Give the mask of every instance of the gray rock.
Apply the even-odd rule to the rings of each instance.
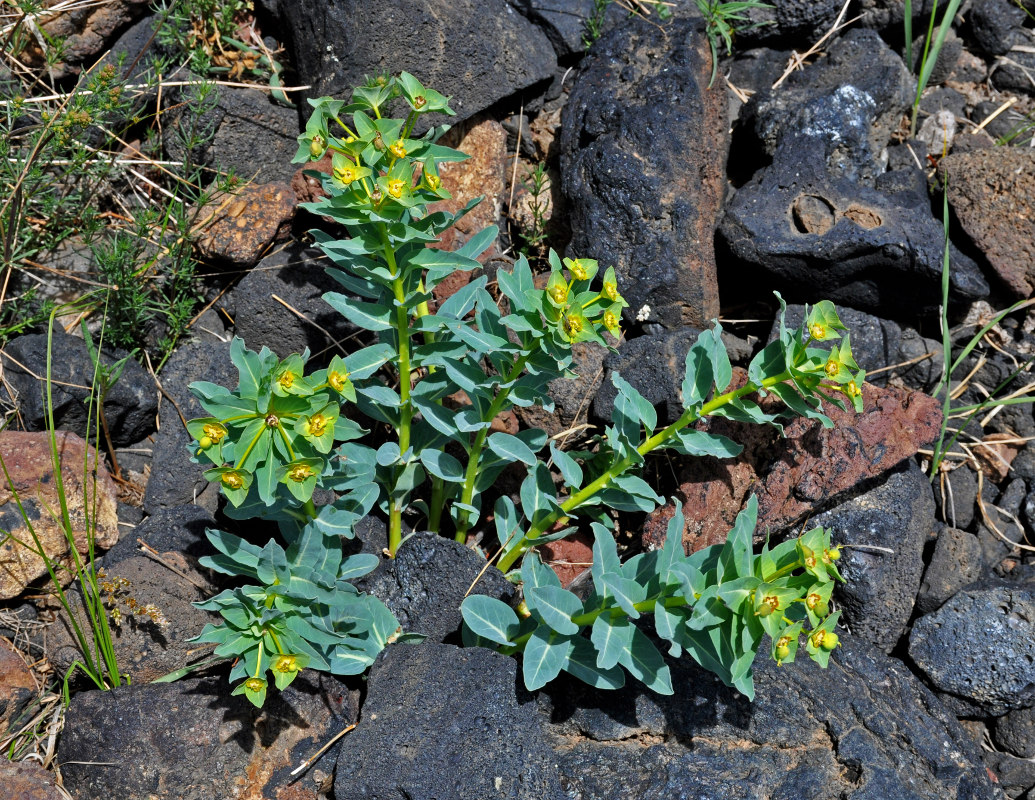
[[[675,696],[661,697],[635,684],[615,692],[596,691],[575,682],[558,684],[547,690],[554,704],[549,735],[561,779],[570,796],[605,800],[687,798],[844,798],[848,800],[987,800],[1004,796],[986,775],[978,750],[957,723],[901,663],[880,653],[847,633],[826,671],[804,658],[780,669],[766,657],[755,662],[756,698],[751,703],[685,658],[674,665]]]
[[[636,389],[657,409],[660,426],[674,422],[683,412],[681,387],[685,372],[685,361],[687,353],[701,332],[698,328],[685,327],[674,330],[637,337],[621,344],[617,353],[610,354],[604,358],[605,376],[593,400],[592,411],[597,419],[611,421],[617,390],[611,380],[611,375],[617,372]]]
[[[380,598],[395,615],[406,633],[419,633],[439,642],[456,635],[461,625],[460,604],[486,565],[484,559],[472,550],[451,539],[427,532],[418,532],[410,536],[399,549],[394,559],[385,559],[374,572],[355,583],[357,588]],[[514,596],[514,588],[496,568],[488,567],[471,592],[478,594],[486,594],[509,602]]]
[[[596,12],[596,3],[592,0],[507,0],[519,11],[542,30],[550,41],[558,57],[565,57],[584,53],[589,33],[587,22]],[[600,32],[606,33],[624,20],[628,13],[614,3],[608,3],[604,10]]]
[[[665,327],[702,326],[718,315],[718,291],[712,238],[725,187],[724,161],[728,143],[725,92],[718,87],[707,89],[711,61],[700,17],[688,12],[662,28],[640,18],[633,18],[598,41],[583,61],[563,113],[560,141],[562,188],[569,205],[573,236],[568,255],[594,258],[616,269],[620,291],[631,305],[625,311],[626,321],[658,322]]]
[[[1000,56],[1008,53],[1012,45],[1019,43],[1017,35],[1026,18],[1024,9],[1008,0],[983,0],[974,5],[968,17],[971,37],[977,46],[987,54],[993,56]]]
[[[426,642],[417,646],[397,645],[387,648],[371,670],[360,726],[344,740],[338,759],[334,790],[335,800],[402,800],[406,798],[435,798],[439,800],[558,800],[565,796],[555,775],[554,755],[543,741],[542,725],[530,703],[516,693],[517,667],[514,660],[480,648],[461,649],[448,645]]]
[[[187,156],[180,137],[175,134],[177,126],[187,129],[195,126],[206,133],[204,144],[191,154],[196,162],[225,172],[232,168],[239,178],[261,184],[276,181],[289,182],[299,166],[291,163],[298,148],[297,137],[300,131],[298,110],[276,104],[267,91],[219,86],[213,101],[199,104],[195,90],[188,87],[173,90],[169,103],[172,108],[165,123],[170,129],[164,141],[170,159],[181,160]],[[198,109],[205,109],[200,118],[195,116]]]
[[[1023,542],[1026,534],[1019,520],[1020,508],[1025,496],[1026,488],[1023,480],[1018,478],[1011,482],[1006,491],[992,504],[986,501],[984,508],[985,513],[977,524],[977,534],[982,550],[986,569],[994,569],[1006,558],[1016,553],[1015,543]]]
[[[936,611],[917,620],[910,635],[909,655],[933,687],[979,706],[987,715],[998,716],[1012,710],[1035,705],[1035,592],[1030,585],[996,581],[986,581],[959,592]]]
[[[1016,757],[1008,753],[1001,753],[992,751],[984,753],[984,759],[987,766],[995,775],[1000,785],[1008,797],[1015,798],[1024,795],[1035,787],[1035,761]]]
[[[934,482],[934,487],[939,519],[956,528],[963,530],[969,529],[974,519],[978,485],[977,473],[965,464],[949,472],[944,473]]]
[[[235,333],[243,339],[252,350],[259,350],[264,344],[282,358],[309,348],[311,352],[321,352],[333,344],[324,330],[339,343],[359,329],[323,300],[323,294],[330,291],[345,292],[344,287],[324,271],[334,265],[319,251],[294,245],[278,251],[264,259],[228,294],[226,302],[235,321]],[[292,306],[298,313],[292,312],[273,296]]]
[[[737,34],[738,43],[743,41],[748,43],[777,41],[783,46],[804,44],[810,45],[833,25],[843,4],[837,0],[774,0],[763,7],[748,9],[743,15],[750,21],[743,24]]]
[[[881,171],[881,154],[899,125],[902,113],[911,105],[915,92],[913,79],[900,59],[873,30],[856,29],[849,31],[830,45],[827,55],[805,69],[794,73],[776,90],[762,89],[747,106],[756,134],[770,156],[775,156],[784,137],[802,134],[807,141],[798,141],[798,146],[810,146],[822,153],[828,170],[835,175],[870,184]]]
[[[331,774],[338,747],[333,747],[313,765],[314,769],[301,778],[290,775],[291,770],[318,750],[355,718],[355,712],[340,683],[306,670],[283,692],[270,692],[261,712],[242,695],[230,696],[226,678],[188,678],[174,683],[125,685],[114,690],[76,693],[69,707],[58,751],[66,789],[79,800],[218,800],[239,796],[244,786],[257,797],[317,797],[318,784],[313,781],[314,771]]]
[[[1021,46],[1012,48],[1008,55],[1008,59],[997,63],[990,73],[989,82],[998,92],[1023,94],[1029,96],[1035,95],[1035,85],[1032,84],[1031,77],[1035,72],[1035,53],[1030,52],[1031,42],[1030,38],[1026,37]]]
[[[139,538],[160,553],[173,552],[191,557],[194,561],[213,552],[205,536],[205,529],[217,527],[215,519],[207,510],[192,504],[160,509],[134,527],[129,533],[121,535],[120,542],[106,552],[101,561],[104,567],[111,569],[124,560],[140,555]]]
[[[985,568],[981,544],[976,536],[953,527],[946,527],[939,533],[930,561],[924,573],[916,604],[920,613],[930,613],[938,608],[961,588],[977,580],[983,575]]]
[[[191,504],[209,488],[209,483],[203,476],[204,466],[191,462],[187,446],[191,439],[180,419],[179,412],[188,420],[206,415],[203,408],[189,391],[188,384],[194,381],[203,380],[231,388],[237,387],[238,374],[230,359],[228,343],[207,336],[182,345],[171,356],[160,376],[166,391],[175,399],[178,409],[167,402],[163,402],[160,419],[161,425],[155,440],[152,469],[142,505],[148,514],[156,514],[160,508]],[[218,490],[209,490],[207,509],[214,514]]]
[[[147,556],[139,553],[105,569],[102,587],[105,597],[115,597],[106,603],[112,613],[117,608],[122,622],[111,625],[113,647],[120,672],[129,676],[134,684],[153,681],[198,659],[208,649],[190,641],[210,622],[218,622],[218,616],[194,607],[193,603],[203,601],[214,593],[201,574],[175,553],[166,555],[166,562],[193,578],[194,583]],[[62,612],[49,633],[48,658],[63,675],[75,662],[84,658],[67,614]],[[81,626],[87,625],[79,588],[66,593],[73,613]],[[126,582],[124,589],[109,594],[103,584],[117,580]],[[154,615],[135,611],[150,606],[155,610]]]
[[[1017,757],[1024,758],[1035,758],[1035,708],[1026,708],[1012,711],[996,719],[993,736],[996,744]]]
[[[832,539],[836,544],[863,545],[844,549],[839,567],[846,581],[835,589],[835,598],[844,610],[844,618],[852,632],[887,653],[891,652],[905,631],[910,618],[923,573],[922,549],[934,525],[934,504],[930,483],[915,462],[907,461],[905,467],[891,472],[881,485],[810,520],[810,526],[818,525],[832,529]],[[889,548],[891,553],[867,547]]]
[[[450,105],[458,115],[448,120],[454,124],[539,83],[551,79],[557,61],[547,36],[503,0],[396,0],[389,7],[350,0],[333,3],[304,0],[267,3],[277,15],[280,33],[293,53],[300,82],[312,86],[302,97],[332,96],[348,100],[352,89],[377,73],[408,71],[426,86],[452,97]],[[423,125],[443,123],[448,118],[429,115],[423,118]]]
[[[944,243],[942,224],[932,216],[927,200],[904,187],[889,195],[872,188],[882,168],[879,156],[912,97],[911,81],[900,60],[872,31],[853,30],[832,45],[828,56],[804,70],[788,89],[755,99],[757,135],[773,155],[772,164],[755,175],[732,199],[719,231],[733,254],[747,266],[728,278],[743,284],[761,271],[792,291],[891,316],[898,314],[914,318],[918,311],[938,308]],[[986,295],[989,287],[974,261],[953,248],[951,252],[951,296],[956,302]]]
[[[96,413],[89,413],[90,386],[94,383],[94,366],[84,340],[55,329],[53,333],[51,375],[55,425],[58,429],[70,431],[95,443],[94,428]],[[103,407],[114,447],[123,447],[139,442],[154,431],[158,400],[154,379],[131,357],[126,363],[119,378],[108,391]],[[2,363],[6,390],[15,401],[26,431],[46,430],[45,380],[39,378],[47,375],[47,334],[27,334],[11,340],[4,349]],[[127,354],[101,354],[101,363],[110,366]]]

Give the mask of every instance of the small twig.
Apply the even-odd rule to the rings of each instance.
[[[1018,101],[1018,96],[1013,96],[1005,102],[1001,104],[998,108],[988,115],[974,130],[975,133],[984,129],[986,125],[1008,109]]]
[[[357,727],[357,723],[352,723],[336,735],[313,755],[290,773],[292,776],[300,774],[313,765],[327,750],[348,733]]]
[[[805,59],[816,53],[827,40],[836,33],[862,17],[858,16],[842,23],[844,17],[852,0],[846,0],[831,28],[814,44],[803,54],[794,53],[787,68],[781,76],[770,88],[774,90],[780,86],[787,77],[802,66]]]
[[[209,590],[207,586],[169,563],[162,557],[160,553],[142,539],[137,537],[137,542],[140,546],[142,551],[146,555],[159,563],[177,575],[186,580],[200,590],[207,594]]]

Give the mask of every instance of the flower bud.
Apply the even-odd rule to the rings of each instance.
[[[317,159],[322,156],[326,149],[326,140],[321,134],[315,134],[310,142],[310,154],[313,159]]]
[[[831,651],[837,647],[839,643],[839,638],[837,634],[829,630],[824,636],[821,645],[824,650]]]

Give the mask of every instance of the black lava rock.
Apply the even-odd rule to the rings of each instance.
[[[959,592],[936,611],[917,620],[910,635],[909,654],[931,685],[943,692],[961,697],[965,701],[976,705],[992,716],[1035,705],[1035,588],[1029,585],[997,581],[986,581]]]
[[[344,740],[338,759],[333,796],[338,800],[401,800],[405,798],[435,798],[439,800],[558,800],[565,797],[557,780],[553,754],[543,741],[542,724],[534,712],[534,705],[517,695],[516,661],[481,648],[461,649],[448,645],[426,642],[419,645],[391,645],[371,668],[362,725]]]
[[[434,641],[442,641],[457,634],[461,625],[460,604],[481,573],[472,593],[489,595],[508,602],[514,597],[514,588],[495,567],[485,568],[485,560],[472,550],[451,539],[427,532],[418,532],[407,538],[393,559],[385,559],[374,572],[355,583],[360,590],[374,595],[381,599],[397,617],[404,631],[423,634]]]
[[[53,335],[51,366],[51,376],[55,426],[59,429],[70,431],[95,444],[96,412],[91,413],[88,406],[95,370],[85,341],[55,328]],[[124,447],[139,442],[154,431],[158,404],[158,393],[153,378],[131,357],[125,363],[120,378],[108,389],[103,407],[113,446]],[[27,334],[11,340],[3,351],[4,382],[8,393],[17,406],[26,431],[46,430],[47,334]],[[101,363],[109,367],[127,354],[101,353]]]
[[[891,652],[905,631],[920,586],[923,569],[922,555],[924,544],[935,525],[933,496],[928,480],[916,464],[909,460],[904,467],[890,473],[883,484],[810,520],[810,524],[831,528],[833,541],[838,544],[863,546],[845,548],[839,567],[846,581],[835,589],[835,597],[844,609],[845,619],[853,633],[887,653]]]

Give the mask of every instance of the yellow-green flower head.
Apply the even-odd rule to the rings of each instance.
[[[336,391],[340,393],[344,390],[346,383],[349,379],[350,375],[349,371],[340,372],[336,370],[332,370],[328,372],[327,379],[328,384]]]
[[[562,320],[563,330],[569,339],[574,339],[578,337],[584,329],[584,319],[577,315],[564,314]]]
[[[218,444],[227,434],[227,430],[223,425],[216,423],[206,423],[203,427],[203,437],[198,441],[202,449],[207,449],[214,444]]]
[[[831,354],[824,366],[825,373],[831,378],[835,378],[839,373],[841,369],[841,365],[836,348]]]
[[[299,671],[300,667],[298,656],[291,654],[282,654],[275,658],[272,666],[273,670],[283,673],[293,673]]]
[[[424,176],[426,182],[430,189],[437,192],[441,185],[441,177],[435,174],[426,172]]]
[[[256,693],[264,691],[267,685],[266,681],[257,677],[252,677],[245,681],[244,686],[248,691]]]
[[[237,471],[231,470],[223,473],[220,478],[222,484],[232,490],[238,490],[244,488],[245,482],[244,477]]]
[[[559,305],[563,304],[567,299],[569,291],[567,286],[564,284],[557,284],[549,289],[550,297]]]
[[[394,156],[398,158],[402,158],[406,156],[407,150],[405,146],[405,143],[401,138],[392,144],[389,149]]]
[[[405,189],[406,183],[402,179],[396,178],[388,179],[386,186],[389,194],[393,197],[397,199],[401,197]]]
[[[827,332],[826,326],[819,322],[815,322],[809,326],[809,333],[812,338],[821,341],[825,339]]]
[[[297,483],[302,483],[315,474],[311,466],[305,463],[301,463],[293,466],[288,470],[287,474],[290,479]]]
[[[358,179],[358,172],[357,168],[350,164],[345,164],[334,168],[332,178],[347,186]]]
[[[418,110],[422,109],[427,103],[426,98],[422,95],[416,95],[413,99],[413,103],[414,107]]]
[[[578,280],[583,281],[589,279],[589,273],[586,266],[581,259],[564,259],[573,277]]]
[[[323,413],[315,413],[307,418],[304,424],[305,430],[308,435],[317,438],[323,435],[331,421]]]
[[[297,376],[291,370],[285,369],[277,378],[278,385],[285,391],[289,391],[294,385]]]

